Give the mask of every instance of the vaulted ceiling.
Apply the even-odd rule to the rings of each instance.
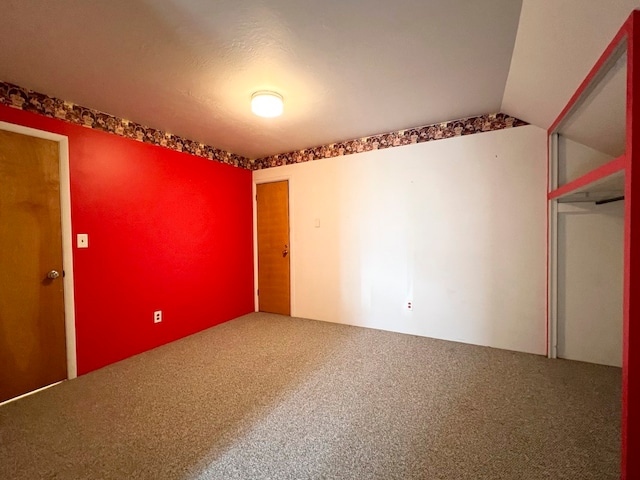
[[[0,0],[3,27],[0,32],[0,79],[252,158],[390,131],[486,113],[503,111],[544,128],[548,127],[632,9],[640,6],[640,0],[543,0],[325,0],[317,3],[294,0]],[[249,101],[253,91],[275,90],[285,97],[285,114],[277,119],[262,119],[251,115]]]
[[[640,7],[640,0],[524,0],[509,74],[502,104],[503,111],[546,129],[550,126],[633,10]]]

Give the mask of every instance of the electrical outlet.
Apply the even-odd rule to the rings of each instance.
[[[154,311],[154,323],[158,323],[162,322],[162,311]]]
[[[413,307],[412,301],[407,301],[407,302],[406,306],[407,310],[411,311]]]

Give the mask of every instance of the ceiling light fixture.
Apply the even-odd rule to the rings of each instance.
[[[258,91],[253,94],[251,98],[251,108],[253,113],[261,117],[272,118],[282,115],[283,111],[283,97],[277,93],[270,91]]]

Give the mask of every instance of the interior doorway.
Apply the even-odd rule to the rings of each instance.
[[[69,378],[75,378],[77,372],[75,346],[75,319],[73,305],[73,272],[71,256],[71,231],[68,156],[68,140],[64,136],[0,122],[0,166],[2,187],[0,191],[0,283],[4,292],[0,301],[0,364],[0,403]]]
[[[256,185],[258,284],[258,311],[287,315],[291,315],[291,305],[290,292],[291,288],[290,259],[289,189],[289,182],[286,180]]]
[[[566,204],[561,205],[558,217],[558,330],[557,356],[561,358],[618,367],[622,367],[623,319],[624,239],[624,200],[614,202]]]

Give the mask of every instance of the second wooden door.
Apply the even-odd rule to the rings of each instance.
[[[291,314],[290,302],[289,217],[288,181],[275,182],[257,185],[257,230],[258,252],[258,298],[260,311],[287,315]]]

